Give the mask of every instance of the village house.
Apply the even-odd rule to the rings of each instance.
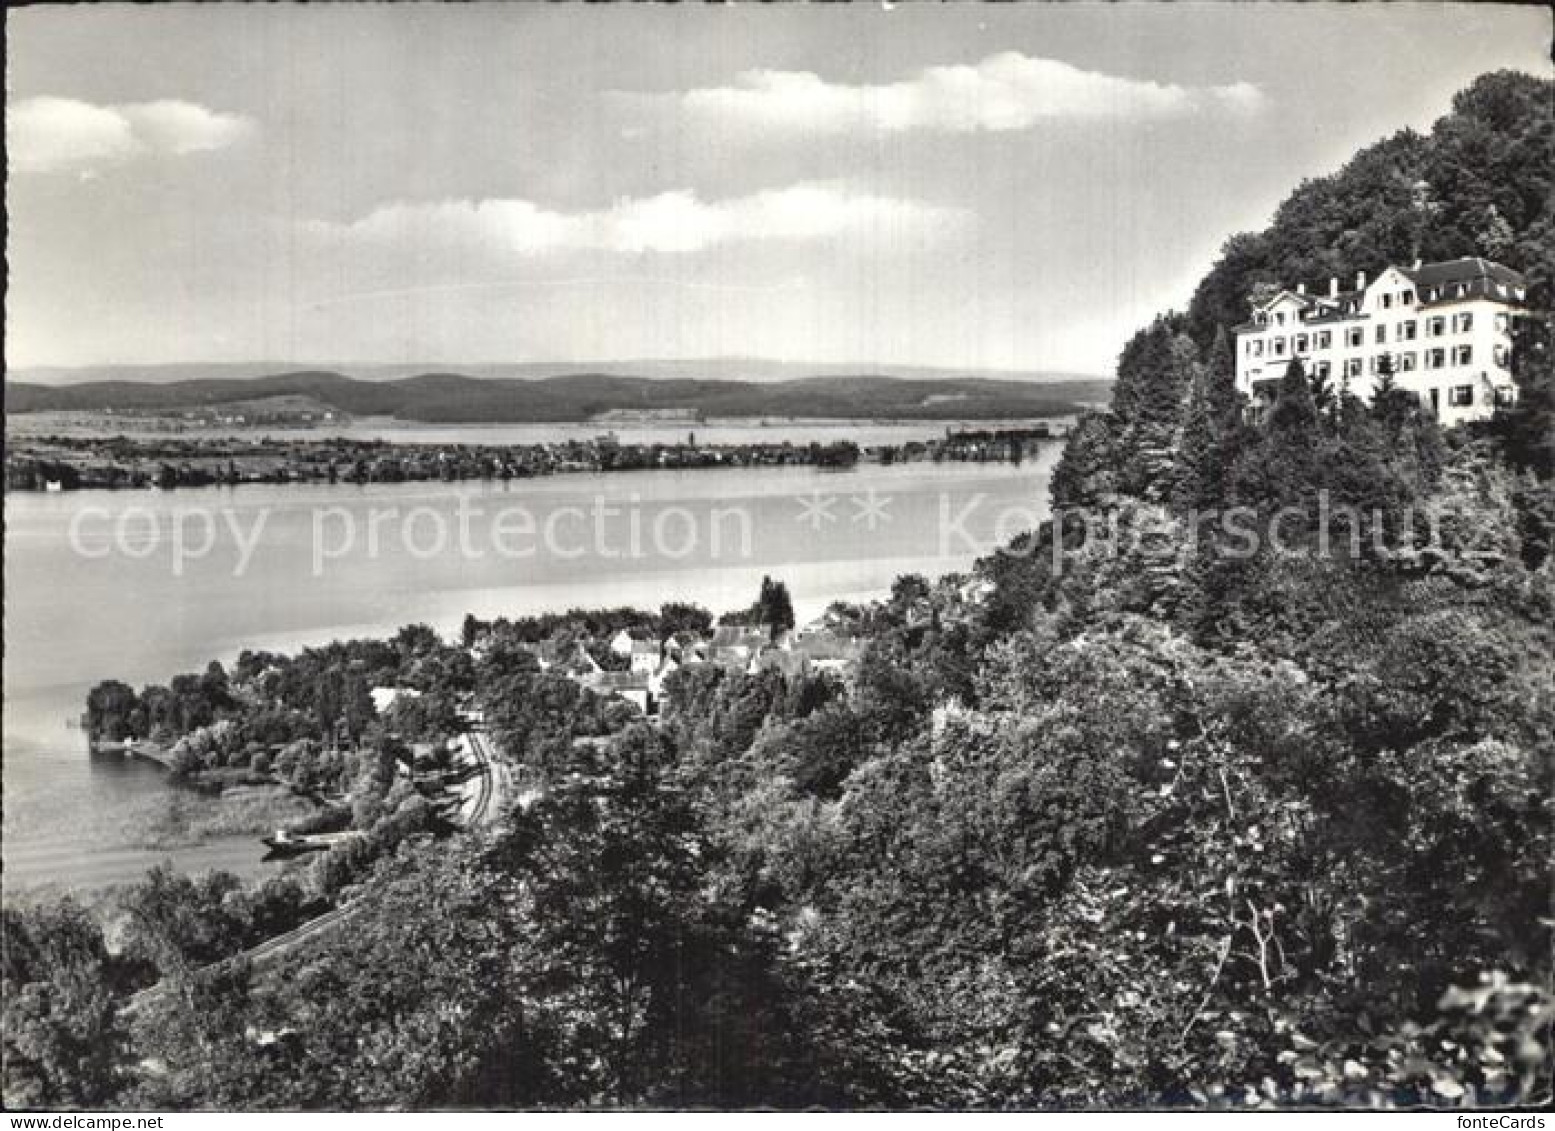
[[[744,668],[759,651],[770,644],[769,634],[764,630],[725,625],[715,628],[709,647],[709,659],[713,662],[726,666]]]

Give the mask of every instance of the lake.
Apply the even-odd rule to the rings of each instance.
[[[807,467],[567,474],[505,483],[244,486],[171,491],[11,493],[5,497],[4,864],[7,887],[93,887],[130,880],[165,857],[186,869],[221,867],[252,876],[263,868],[252,838],[227,838],[167,853],[137,844],[132,817],[166,802],[169,786],[161,770],[116,756],[91,756],[76,725],[89,687],[111,677],[139,687],[250,649],[289,650],[351,636],[381,636],[416,621],[453,634],[467,611],[483,617],[621,604],[655,607],[667,600],[695,601],[717,611],[749,604],[766,573],[786,581],[802,621],[834,600],[879,597],[902,572],[936,575],[960,569],[1046,515],[1048,479],[1061,445],[1051,443],[1022,464],[916,463],[828,471]]]

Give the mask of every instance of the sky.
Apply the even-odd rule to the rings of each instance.
[[[1304,178],[1334,171],[1357,148],[1407,126],[1425,130],[1476,75],[1506,67],[1549,75],[1550,16],[1543,8],[1471,4],[902,4],[888,5],[79,5],[9,10],[6,363],[20,367],[251,360],[428,364],[733,357],[1108,374],[1126,337],[1158,311],[1183,306],[1229,234],[1266,225],[1276,204]]]

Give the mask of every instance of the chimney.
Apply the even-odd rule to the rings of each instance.
[[[1329,298],[1336,298],[1339,293],[1339,281],[1337,277],[1330,277]]]
[[[1306,292],[1305,283],[1298,283],[1296,287],[1296,294],[1299,296],[1305,296]]]
[[[1367,276],[1365,271],[1358,271],[1356,277],[1356,285],[1355,289],[1359,292],[1364,290],[1367,284]]]
[[[1421,258],[1415,258],[1413,261],[1412,270],[1417,272],[1421,269],[1423,262]]]

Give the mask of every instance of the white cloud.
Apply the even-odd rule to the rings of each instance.
[[[127,105],[121,108],[121,113],[130,121],[138,137],[153,151],[182,154],[223,149],[241,139],[251,128],[251,122],[244,117],[212,111],[196,104],[174,100],[161,100],[153,102]]]
[[[234,143],[252,128],[251,120],[238,115],[220,113],[186,101],[168,100],[102,106],[66,98],[42,96],[22,99],[6,109],[6,139],[12,167],[21,172],[71,171],[89,175],[106,166],[156,154],[180,155],[223,148]]]
[[[349,224],[314,223],[309,227],[320,236],[385,246],[486,249],[524,256],[573,251],[689,253],[733,242],[810,241],[845,238],[908,241],[931,238],[960,226],[969,218],[962,210],[853,190],[836,182],[812,182],[706,203],[691,192],[676,191],[645,198],[625,198],[604,209],[568,213],[551,211],[524,200],[508,199],[389,204]]]
[[[617,95],[718,123],[815,133],[927,130],[952,132],[1024,130],[1046,120],[1155,119],[1210,112],[1255,113],[1265,100],[1259,88],[1249,83],[1193,87],[1120,77],[1081,69],[1060,61],[1004,52],[975,63],[927,67],[906,80],[886,84],[852,85],[828,82],[812,72],[753,70],[737,74],[733,85],[666,94]]]

